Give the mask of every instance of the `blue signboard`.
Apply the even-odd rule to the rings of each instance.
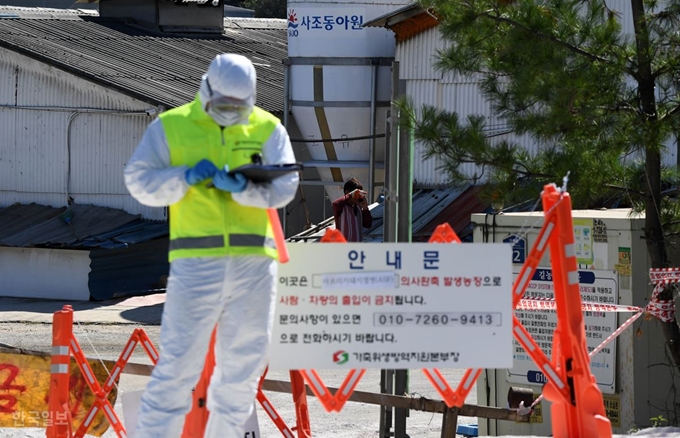
[[[524,264],[526,257],[526,239],[515,235],[511,235],[503,239],[503,243],[512,243],[512,264]]]
[[[527,381],[530,383],[543,384],[547,383],[548,379],[547,378],[543,373],[539,371],[538,371],[531,370],[527,371]]]
[[[534,273],[532,277],[532,281],[552,281],[552,269],[537,268]],[[590,271],[578,271],[579,279],[579,284],[594,284],[596,279],[594,272]],[[514,248],[513,250],[513,257],[514,255]]]

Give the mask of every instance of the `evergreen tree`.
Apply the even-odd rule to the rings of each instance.
[[[612,205],[614,199],[645,213],[644,237],[653,268],[669,267],[668,238],[680,232],[680,208],[677,199],[677,169],[662,167],[661,154],[665,147],[673,142],[678,128],[680,65],[680,0],[631,0],[625,2],[566,0],[433,0],[424,6],[439,18],[439,30],[449,46],[438,53],[437,66],[444,74],[458,74],[478,80],[483,95],[499,118],[516,134],[529,136],[540,145],[540,152],[532,156],[515,143],[490,136],[485,118],[473,115],[462,120],[455,114],[426,106],[410,113],[416,138],[425,144],[428,156],[437,157],[454,183],[472,179],[488,181],[489,195],[502,198],[506,205],[518,200],[534,199],[545,183],[560,182],[569,171],[569,190],[576,208],[593,208]],[[667,351],[680,368],[680,331],[676,321],[663,323]],[[611,8],[612,3],[632,9],[633,29],[622,29],[622,12]],[[477,163],[478,175],[464,175],[459,169],[463,163]],[[672,300],[672,288],[668,288],[660,298]]]

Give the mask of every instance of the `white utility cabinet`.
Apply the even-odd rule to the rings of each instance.
[[[636,426],[648,426],[651,418],[661,415],[669,420],[680,408],[680,378],[673,380],[670,360],[664,354],[665,341],[660,323],[656,319],[645,321],[641,318],[591,360],[591,370],[604,397],[606,410],[615,433],[624,433]],[[627,209],[572,211],[582,300],[645,307],[653,290],[649,278],[649,264],[646,245],[643,237],[644,217]],[[473,214],[474,242],[506,242],[513,245],[513,273],[515,278],[533,246],[543,223],[543,212],[525,212],[521,213]],[[513,369],[485,369],[477,383],[477,404],[501,407],[506,407],[509,388],[533,389],[534,397],[540,395],[545,378],[517,342],[514,346]],[[542,400],[530,424],[479,419],[480,435],[552,435],[550,404]],[[588,350],[598,345],[634,313],[612,313],[584,312]],[[519,311],[515,313],[549,357],[556,317],[553,311]],[[534,297],[548,298],[552,293],[550,254],[547,250],[527,290]]]

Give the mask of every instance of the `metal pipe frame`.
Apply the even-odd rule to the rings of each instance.
[[[284,128],[288,131],[289,119],[289,105],[290,83],[289,79],[290,75],[290,65],[284,62],[284,92],[283,99],[284,97],[283,108],[283,120],[282,120]],[[282,212],[281,226],[282,226],[284,237],[286,236],[287,219],[286,208],[285,206],[281,208]]]
[[[371,88],[370,125],[371,138],[369,140],[369,170],[368,193],[368,198],[371,203],[375,201],[374,191],[375,193],[375,163],[376,159],[375,154],[375,145],[376,125],[376,112],[377,90],[378,63],[376,59],[376,63],[372,65]]]
[[[284,64],[289,65],[369,65],[373,65],[377,64],[383,66],[390,66],[394,59],[393,57],[344,57],[340,58],[336,57],[290,57],[284,60]]]
[[[376,106],[383,107],[388,107],[392,104],[387,101],[376,101],[373,99],[370,101],[318,101],[296,100],[291,101],[292,106],[305,107],[324,107],[332,108],[330,107],[339,108],[361,108],[370,107],[372,108]]]

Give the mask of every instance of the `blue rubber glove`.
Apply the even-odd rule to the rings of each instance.
[[[225,165],[224,169],[216,173],[213,178],[213,182],[214,186],[221,190],[233,193],[238,193],[244,191],[247,185],[247,179],[242,173],[236,173],[232,175],[227,174],[229,170],[227,165]]]
[[[218,168],[210,161],[206,159],[204,159],[199,162],[192,168],[188,169],[185,174],[185,178],[188,184],[193,185],[197,184],[205,180],[214,176],[218,172]]]

